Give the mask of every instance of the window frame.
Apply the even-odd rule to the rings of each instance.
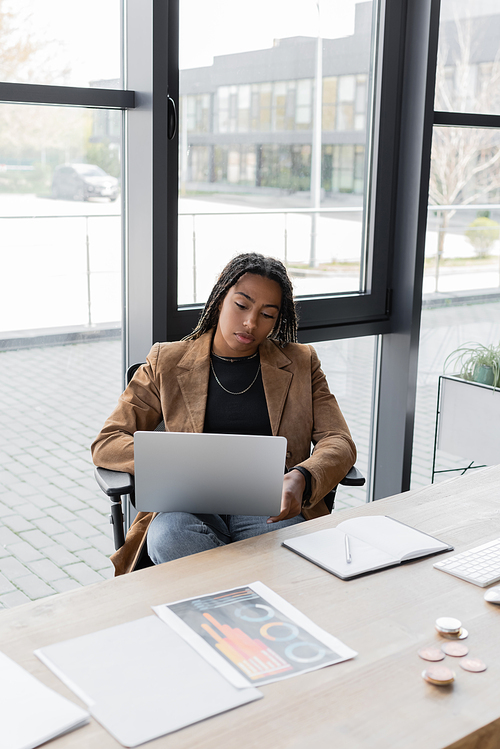
[[[399,101],[398,92],[401,87],[403,56],[401,28],[404,18],[400,2],[396,0],[381,0],[380,6],[374,1],[373,25],[378,37],[378,53],[375,57],[376,66],[371,74],[376,88],[371,142],[367,149],[365,168],[365,185],[371,172],[372,189],[365,205],[365,227],[363,243],[367,247],[365,264],[362,260],[361,283],[367,290],[345,294],[299,297],[298,304],[300,316],[299,337],[301,341],[330,339],[362,335],[379,335],[391,331],[391,274],[394,196],[396,188],[395,176],[398,154]],[[177,190],[178,134],[167,143],[167,159],[176,176],[170,175],[170,186],[166,198],[169,218],[165,286],[156,290],[161,296],[153,298],[154,340],[177,340],[190,332],[196,324],[203,306],[199,304],[177,306]],[[168,92],[177,102],[179,97],[178,34],[179,0],[168,0]]]

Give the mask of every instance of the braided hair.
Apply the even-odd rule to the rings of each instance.
[[[276,322],[269,338],[284,346],[288,343],[297,341],[297,314],[293,297],[292,285],[285,266],[279,260],[256,253],[247,253],[238,255],[227,264],[220,274],[211,292],[195,329],[182,340],[195,340],[211,329],[216,327],[219,319],[220,307],[230,288],[234,286],[245,273],[259,275],[274,281],[280,286],[282,293],[282,303]]]

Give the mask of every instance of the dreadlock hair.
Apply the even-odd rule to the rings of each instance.
[[[259,275],[274,281],[280,286],[282,293],[282,301],[280,311],[273,329],[268,338],[277,342],[283,347],[288,343],[297,341],[297,314],[293,297],[293,291],[291,282],[284,265],[279,260],[256,253],[244,253],[236,256],[227,264],[220,274],[213,288],[197,325],[191,334],[187,335],[183,340],[195,340],[211,329],[216,327],[219,319],[220,307],[230,288],[234,286],[245,273]]]

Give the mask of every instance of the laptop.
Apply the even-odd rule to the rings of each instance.
[[[180,511],[200,514],[215,514],[277,516],[280,510],[287,442],[286,438],[277,436],[233,435],[221,434],[137,431],[134,436],[135,488],[135,508],[140,511],[169,512]]]

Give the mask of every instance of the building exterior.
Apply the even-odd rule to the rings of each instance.
[[[276,40],[272,48],[216,57],[212,66],[180,71],[181,101],[180,176],[181,190],[247,192],[277,189],[290,192],[310,190],[315,78],[316,37],[295,37]],[[321,149],[321,186],[326,195],[363,194],[371,75],[372,2],[356,4],[354,35],[336,39],[323,39]],[[500,34],[500,13],[490,12],[467,18],[470,8],[460,6],[460,18],[450,16],[441,25],[440,49],[444,52],[439,63],[436,108],[463,111],[477,105],[480,111],[497,112],[500,105],[500,66],[497,59]]]
[[[309,36],[276,40],[273,48],[216,57],[212,66],[181,71],[181,181],[188,189],[209,190],[231,186],[231,191],[241,189],[277,188],[288,191],[310,190],[310,185],[316,50],[317,40]],[[322,187],[327,192],[363,193],[363,184],[371,37],[371,2],[356,5],[355,30],[353,36],[337,39],[323,39],[322,104]],[[188,157],[183,162],[183,149]]]

